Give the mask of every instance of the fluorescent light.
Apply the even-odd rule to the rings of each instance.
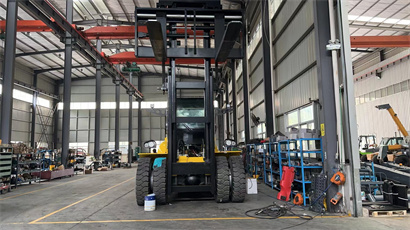
[[[362,16],[352,15],[348,15],[348,20],[352,21],[371,22],[376,23],[391,24],[410,25],[410,20],[402,20],[394,18],[386,18],[378,17]]]
[[[398,22],[397,23],[397,24],[404,25],[410,25],[410,20],[402,20]]]
[[[400,19],[396,19],[390,18],[385,21],[384,22],[384,23],[389,24],[395,24],[400,21]]]
[[[366,22],[371,20],[373,18],[371,17],[365,16],[361,16],[355,20],[360,21]]]
[[[380,23],[385,21],[387,19],[385,18],[375,17],[371,19],[370,22]]]

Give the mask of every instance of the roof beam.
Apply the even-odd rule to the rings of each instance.
[[[35,74],[39,74],[47,72],[54,71],[62,70],[65,68],[63,67],[56,67],[54,68],[44,69],[34,70],[34,71]],[[85,65],[73,66],[72,69],[81,68],[93,67],[93,65],[89,64],[90,65]]]
[[[108,61],[114,64],[120,64],[128,62],[136,62],[136,63],[141,65],[142,64],[163,65],[161,61],[156,61],[156,59],[154,58],[139,58],[135,57],[135,53],[133,52],[124,52],[116,54],[115,54],[108,57]],[[204,64],[204,62],[202,59],[194,58],[179,58],[177,59],[176,60],[176,64],[180,64],[184,65],[195,64],[197,65]],[[214,64],[214,59],[212,59],[210,64]],[[165,64],[169,64],[169,61],[166,61]]]
[[[38,55],[44,54],[57,53],[66,51],[63,49],[56,49],[58,50],[54,50],[38,51],[34,52],[20,53],[16,54],[16,57],[21,57],[25,56]],[[73,50],[75,50],[74,48]]]
[[[92,20],[74,21],[73,24],[78,25],[93,26],[110,25],[134,25],[134,22],[124,21],[114,20],[96,19],[92,19]]]
[[[17,23],[17,32],[52,32],[52,29],[45,24],[45,23],[40,20],[18,20]],[[5,31],[6,20],[0,20],[0,29],[1,31]]]
[[[397,47],[410,47],[410,35],[405,35],[407,36],[351,36],[351,47],[354,48],[376,48]]]
[[[60,37],[65,38],[64,33],[68,33],[75,42],[78,48],[80,53],[86,57],[86,59],[93,63],[99,60],[101,64],[104,71],[108,72],[110,76],[114,79],[121,80],[121,84],[125,89],[130,91],[134,91],[133,96],[137,98],[143,98],[143,94],[137,90],[135,86],[126,78],[122,75],[120,71],[114,67],[112,63],[109,62],[107,58],[92,45],[88,39],[83,36],[81,32],[77,30],[77,28],[67,21],[65,17],[58,12],[56,10],[48,1],[43,0],[39,0],[32,2],[28,0],[19,1],[21,7],[33,13],[36,17],[40,19],[46,24],[54,30]]]

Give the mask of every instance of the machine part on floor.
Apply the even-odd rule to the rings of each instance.
[[[216,200],[219,203],[224,203],[229,202],[230,198],[230,175],[231,175],[229,166],[227,158],[223,156],[219,157],[216,157],[217,172],[216,179],[217,183],[216,184],[217,189]]]
[[[166,204],[166,159],[163,159],[162,162],[161,166],[157,167],[155,167],[152,171],[152,190],[156,197],[156,202],[158,205],[162,205]]]
[[[151,176],[150,178],[151,172],[151,158],[139,158],[138,160],[138,164],[136,176],[136,189],[135,187],[136,193],[136,199],[137,203],[140,207],[144,205],[144,200],[146,195],[151,193],[150,182]]]
[[[187,194],[191,197],[213,197],[216,201],[225,202],[229,198],[234,202],[241,202],[245,199],[246,189],[245,171],[240,155],[242,151],[220,151],[215,147],[214,132],[215,127],[214,106],[215,95],[220,85],[213,81],[220,79],[218,64],[223,63],[228,59],[242,59],[247,46],[238,39],[242,25],[243,12],[239,10],[223,10],[220,1],[208,1],[200,0],[196,1],[178,0],[173,1],[165,0],[159,0],[156,8],[135,8],[135,34],[138,34],[138,25],[146,25],[149,32],[148,37],[152,45],[152,49],[147,49],[135,43],[135,57],[154,57],[162,63],[162,86],[163,92],[168,94],[167,127],[166,138],[160,145],[157,152],[139,153],[140,160],[146,158],[152,159],[143,167],[151,169],[156,158],[166,157],[166,199],[177,198]],[[177,74],[176,58],[193,58],[203,60],[204,81],[179,81]],[[137,185],[149,183],[150,172],[137,170]],[[223,157],[227,159],[230,175],[226,173],[227,162],[219,163],[225,167],[223,174],[217,171],[217,157]],[[188,48],[187,41],[188,37],[187,28],[193,28],[194,34],[194,48]],[[197,37],[203,41],[203,46],[197,48],[196,29],[201,30],[202,36]],[[190,96],[191,91],[201,92],[202,97]],[[153,148],[155,142],[150,141],[145,147],[149,149]],[[185,27],[185,33],[178,32],[177,27]],[[185,39],[185,43],[182,48],[178,39]],[[137,203],[142,198],[137,190]],[[215,62],[215,68],[211,69],[211,62]],[[227,182],[221,183],[223,177]],[[145,186],[142,192],[147,193]],[[216,46],[210,46],[213,41]],[[218,173],[220,181],[218,186]]]
[[[335,173],[332,177],[330,181],[334,184],[339,185],[343,185],[345,183],[346,179],[344,174],[340,171],[339,171]]]
[[[303,205],[303,195],[301,193],[297,193],[294,198],[293,203],[296,205]]]
[[[333,203],[331,204],[336,205],[340,200],[343,196],[342,194],[338,192],[330,201],[330,203]]]
[[[230,197],[232,202],[242,202],[245,200],[245,196],[247,192],[245,171],[243,163],[241,156],[233,156],[229,157],[229,164],[231,172],[231,193]]]
[[[283,170],[283,175],[280,182],[280,187],[281,189],[277,196],[277,199],[285,201],[289,201],[290,198],[291,188],[294,178],[295,174],[294,168],[293,167],[283,166],[282,172]]]
[[[384,200],[389,202],[390,204],[399,206],[404,207],[407,209],[409,200],[408,199],[408,186],[406,185],[401,184],[397,184],[391,181],[385,181],[383,185],[383,196]]]

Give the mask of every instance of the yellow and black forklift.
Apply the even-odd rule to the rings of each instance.
[[[136,177],[136,200],[138,205],[144,205],[144,197],[150,193],[155,193],[157,204],[163,204],[176,199],[186,199],[209,198],[214,199],[218,202],[243,202],[246,194],[246,182],[245,171],[240,151],[230,151],[230,148],[236,144],[234,140],[225,139],[225,151],[219,151],[215,146],[215,134],[214,99],[217,89],[220,72],[217,65],[233,59],[242,59],[246,47],[239,37],[242,27],[243,12],[239,10],[223,10],[220,1],[186,0],[159,0],[156,8],[136,8],[135,13],[136,37],[149,37],[152,47],[139,47],[136,41],[135,53],[136,57],[155,58],[158,62],[162,62],[163,83],[162,90],[168,94],[166,138],[160,145],[157,152],[150,151],[156,147],[156,141],[149,141],[143,144],[145,148],[150,149],[149,153],[140,153]],[[177,71],[178,59],[187,59],[200,64],[204,72],[204,78],[200,80],[182,81],[178,80]],[[146,25],[148,33],[138,32],[138,25]],[[195,97],[187,96],[193,91],[197,92]],[[212,63],[216,67],[211,69]]]

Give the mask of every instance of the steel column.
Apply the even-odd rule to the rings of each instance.
[[[243,88],[242,86],[243,93],[244,115],[245,139],[245,143],[249,143],[250,137],[250,118],[249,101],[248,80],[248,68],[247,47],[247,26],[246,21],[247,20],[243,19],[242,43],[242,45],[246,46],[243,50],[242,67],[242,72]]]
[[[128,129],[128,140],[129,144],[128,149],[128,163],[131,163],[132,161],[132,150],[133,134],[133,110],[132,106],[133,98],[133,92],[128,92],[129,96],[129,112],[128,116],[129,120]],[[133,84],[132,72],[130,72],[129,75],[129,81]]]
[[[101,84],[102,86],[101,79],[102,75],[101,74],[101,61],[97,59],[96,62],[96,78],[95,97],[96,105],[95,114],[94,145],[94,157],[97,159],[101,158],[100,157],[100,147],[101,137],[100,139],[101,133]],[[97,47],[96,47],[99,52],[103,51],[102,50],[102,41],[97,39],[96,43]]]
[[[333,83],[333,75],[331,53],[325,49],[330,39],[330,30],[328,1],[314,1],[314,23],[315,31],[316,51],[319,91],[319,101],[321,105],[321,108],[319,112],[319,119],[321,127],[324,127],[324,134],[322,137],[324,157],[324,171],[330,179],[334,173],[334,169],[338,167],[336,163],[337,143],[338,138],[336,132],[337,128],[335,98]],[[338,185],[331,185],[327,193],[327,198],[326,196],[328,210],[331,212],[335,212],[335,205],[330,204],[330,200],[338,191]]]
[[[237,106],[236,95],[237,97],[236,90],[236,64],[235,60],[232,59],[230,63],[231,70],[231,74],[232,92],[232,105],[233,109],[232,111],[233,115],[232,119],[233,127],[232,131],[234,140],[238,143],[237,134]]]
[[[270,25],[269,8],[269,4],[268,0],[263,0],[261,4],[262,20],[262,36],[263,58],[264,82],[265,112],[266,116],[265,117],[266,120],[265,124],[266,128],[266,137],[269,137],[274,134],[274,117],[273,106],[272,83],[272,71],[270,37]]]
[[[119,131],[120,125],[120,82],[122,81],[118,80],[116,80],[114,81],[115,85],[115,99],[116,103],[115,112],[115,150],[119,150],[119,141],[120,129]]]
[[[12,122],[13,98],[14,79],[15,61],[16,50],[17,14],[18,9],[17,0],[7,0],[6,25],[6,32],[4,52],[3,75],[3,81],[1,102],[1,119],[0,138],[4,144],[9,144],[11,140]]]
[[[59,136],[58,133],[59,115],[59,111],[60,110],[56,109],[53,115],[53,147],[54,149],[58,149],[58,145],[59,141],[58,136]],[[54,93],[55,95],[59,95],[59,90],[60,84],[56,82],[56,84],[54,87]],[[55,108],[60,101],[59,100],[59,99],[54,98],[53,103],[53,108]]]
[[[31,140],[30,138],[32,148],[36,148],[35,141],[36,126],[37,108],[38,91],[33,91],[32,109],[31,124]],[[38,75],[36,74],[34,74],[33,79],[33,87],[37,88],[38,79]]]
[[[72,39],[70,33],[66,32],[65,43],[65,47],[64,70],[64,77],[63,108],[63,113],[62,136],[62,150],[61,163],[65,166],[67,166],[67,160],[69,148],[69,142],[70,134],[69,136],[70,129],[71,95],[71,86],[72,64]],[[66,0],[66,20],[70,23],[72,23],[73,17],[73,0]]]
[[[343,75],[343,83],[344,87],[343,94],[343,109],[344,113],[342,118],[344,122],[344,138],[346,158],[350,160],[350,183],[346,183],[346,186],[351,198],[349,199],[352,203],[352,212],[355,217],[362,216],[361,188],[360,183],[360,175],[359,171],[361,167],[358,149],[358,139],[355,102],[354,95],[354,81],[352,67],[352,62],[350,52],[351,49],[350,44],[350,35],[348,19],[348,9],[347,2],[343,1],[338,1],[338,18],[340,26],[339,29],[340,38],[342,44],[341,49],[341,67]]]
[[[142,114],[141,103],[142,99],[140,98],[138,98],[138,121],[137,119],[138,125],[137,123],[138,128],[137,132],[138,138],[138,146],[139,146],[141,150],[143,146],[142,139]],[[138,87],[138,91],[141,92],[141,80],[142,76],[140,74],[138,77],[138,83],[137,81]]]

